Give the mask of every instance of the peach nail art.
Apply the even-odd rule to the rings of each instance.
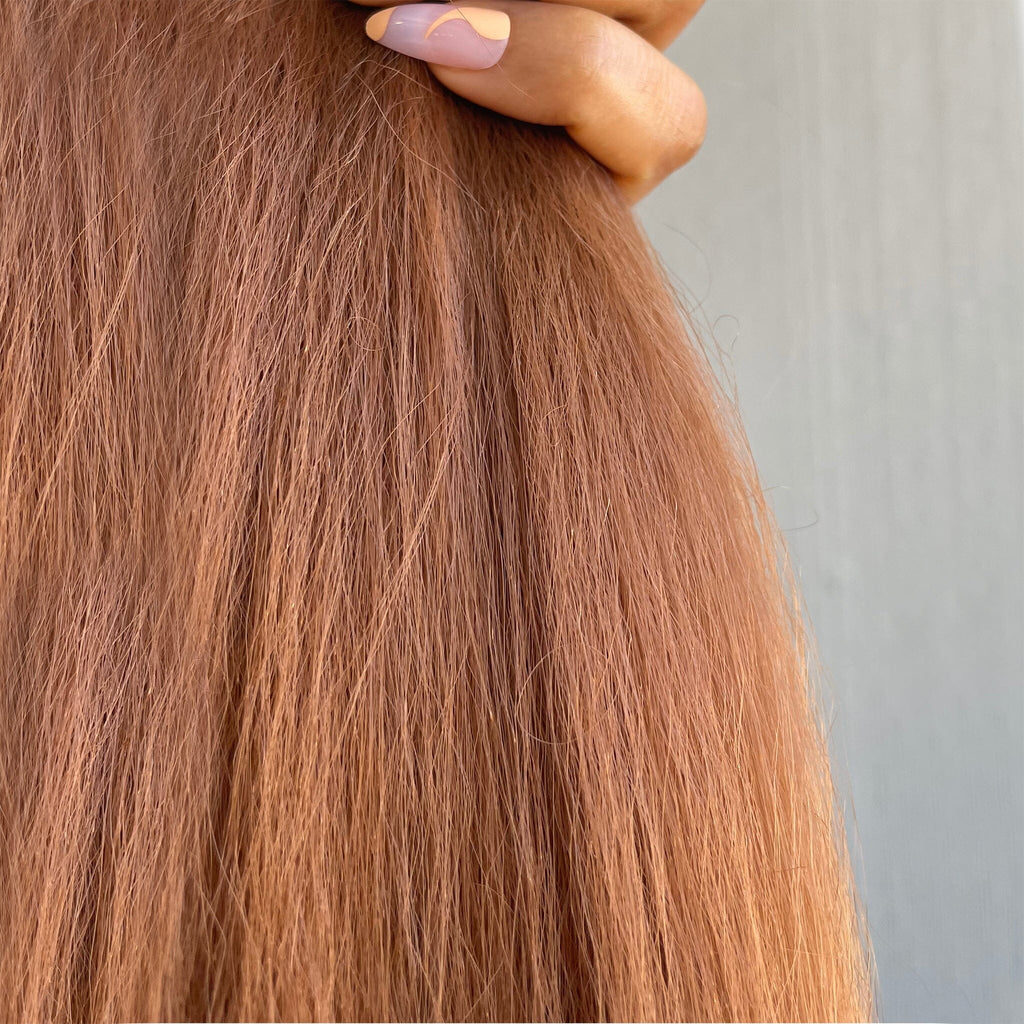
[[[494,66],[503,55],[508,43],[511,25],[508,15],[501,11],[469,7],[449,7],[436,4],[420,3],[382,10],[370,17],[366,24],[367,35],[376,42],[403,54],[433,63],[467,69],[480,70]]]

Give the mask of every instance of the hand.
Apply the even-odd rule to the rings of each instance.
[[[407,0],[353,0],[365,6],[385,7],[367,19],[367,35],[381,44],[427,62],[438,80],[458,95],[509,117],[540,124],[564,126],[572,138],[611,172],[631,202],[637,200],[694,155],[704,138],[707,109],[699,87],[660,52],[689,22],[704,0],[477,0],[458,4],[412,3]]]

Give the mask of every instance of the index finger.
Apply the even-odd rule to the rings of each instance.
[[[563,126],[574,141],[612,172],[625,194],[635,201],[693,155],[703,140],[706,120],[705,100],[696,84],[653,46],[623,24],[577,4],[559,4],[522,0],[474,0],[473,6],[420,3],[388,7],[370,16],[365,27],[369,37],[382,45],[428,63],[437,80],[462,97],[505,116],[532,123]],[[440,30],[455,26],[465,31],[447,34]]]

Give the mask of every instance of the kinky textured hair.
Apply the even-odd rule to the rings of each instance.
[[[778,563],[777,539],[745,451],[631,214],[605,173],[555,131],[512,124],[446,96],[422,66],[374,47],[361,33],[365,11],[317,0],[0,0],[0,1018],[32,1022],[196,1019],[855,1020],[871,1014],[868,967],[822,741],[810,698],[799,618]]]

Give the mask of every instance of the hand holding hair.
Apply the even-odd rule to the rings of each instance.
[[[458,95],[509,117],[538,124],[564,126],[574,141],[609,169],[631,202],[643,196],[694,155],[705,137],[706,105],[698,85],[660,52],[690,21],[704,0],[473,0],[472,4],[413,3],[406,0],[353,0],[363,5],[384,8],[367,19],[366,33],[382,45],[427,62],[439,81]]]

